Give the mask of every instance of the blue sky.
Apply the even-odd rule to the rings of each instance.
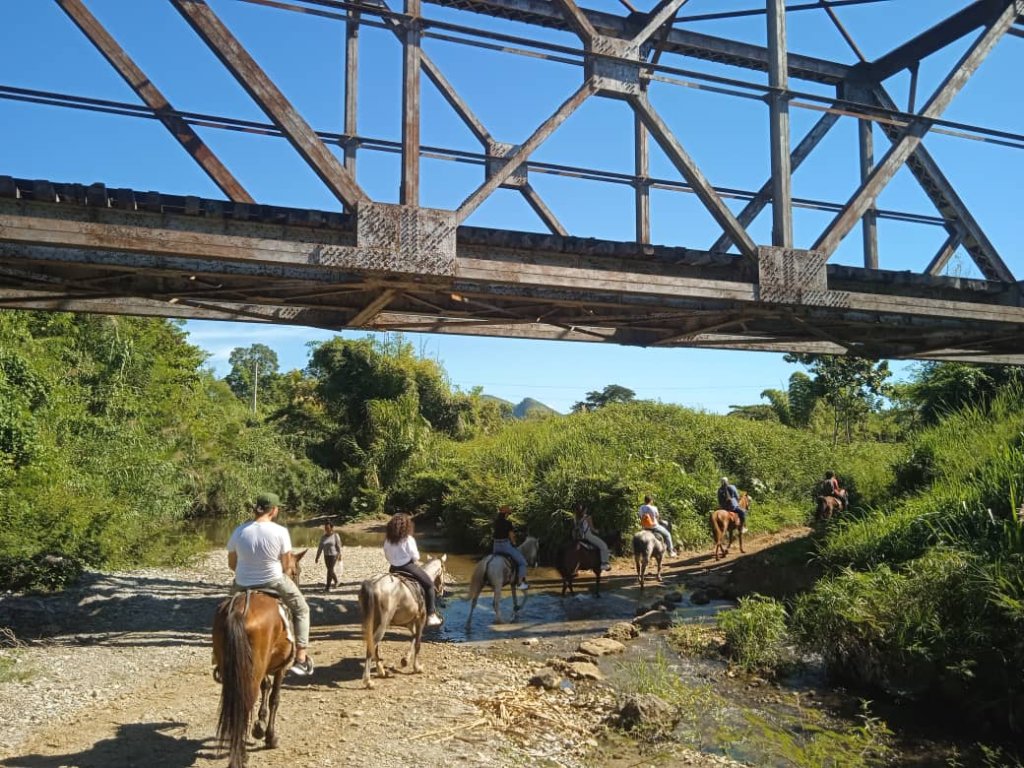
[[[476,387],[514,402],[530,395],[561,410],[611,382],[632,388],[638,396],[723,412],[732,404],[756,402],[763,388],[782,387],[795,368],[774,354],[692,350],[655,350],[580,343],[430,336],[409,336],[418,349],[442,362],[455,386]],[[158,122],[0,100],[0,174],[223,197]],[[86,0],[86,4],[178,109],[255,120],[266,119],[166,0]],[[233,0],[209,2],[315,129],[341,131],[343,123],[342,24]],[[53,1],[44,0],[0,1],[0,84],[138,103],[137,98]],[[579,67],[426,39],[425,48],[498,141],[521,142],[581,82]],[[758,102],[654,82],[650,99],[715,185],[757,189],[768,175],[766,106]],[[1022,273],[1019,231],[1019,179],[1024,177],[1024,152],[947,136],[931,135],[926,143],[1014,272]],[[204,139],[260,202],[336,211],[338,203],[283,139],[199,128]],[[630,172],[632,168],[632,118],[624,103],[592,98],[536,152],[534,160]],[[628,188],[534,173],[530,180],[571,234],[622,240],[633,238],[632,193]],[[945,117],[1007,130],[1024,130],[1024,100],[1014,97],[1024,40],[1006,37],[952,104]],[[359,133],[399,141],[401,48],[389,31],[362,29]],[[966,4],[963,0],[894,0],[836,10],[867,56],[872,59]],[[332,335],[309,329],[205,322],[188,324],[193,341],[211,352],[210,362],[223,375],[229,350],[259,341],[277,350],[283,369],[304,366],[308,342]],[[845,117],[793,178],[794,195],[844,202],[857,184],[856,126]],[[651,195],[654,242],[707,248],[720,232],[693,195],[656,191]],[[879,225],[882,268],[921,270],[945,237],[940,228],[883,221]],[[480,167],[435,160],[422,161],[422,204],[453,208],[482,180]],[[849,63],[856,60],[822,11],[789,13],[790,50]],[[430,83],[424,78],[422,144],[478,151],[479,146]],[[474,225],[543,231],[543,226],[517,193],[501,189],[468,220]],[[399,156],[365,151],[360,154],[357,180],[377,201],[397,201]],[[426,16],[573,45],[571,35],[424,5]],[[930,204],[904,169],[878,199],[881,207],[935,214]],[[764,18],[692,23],[685,28],[764,44]],[[927,59],[921,67],[918,104],[924,101],[967,45],[966,39]],[[807,247],[830,220],[830,214],[796,210],[795,244]],[[762,83],[763,74],[667,56],[663,63]],[[756,7],[759,0],[690,0],[682,13]],[[844,242],[833,261],[860,264],[859,227]],[[815,111],[792,109],[793,143],[820,115]],[[667,158],[654,148],[651,175],[678,179]],[[766,210],[750,229],[758,243],[770,240],[770,213]],[[897,103],[905,104],[908,77],[899,74],[886,84]],[[962,252],[948,268],[957,274],[977,274]],[[584,6],[621,14],[619,2],[595,0]],[[826,88],[794,80],[795,89],[829,95]],[[877,156],[888,142],[876,131]]]

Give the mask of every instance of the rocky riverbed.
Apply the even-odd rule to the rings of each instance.
[[[478,647],[428,639],[423,648],[424,674],[414,675],[399,671],[370,691],[361,686],[363,648],[355,592],[359,581],[387,569],[378,548],[346,547],[341,588],[325,595],[315,586],[323,582],[323,565],[304,562],[303,586],[312,612],[311,650],[318,666],[314,677],[287,679],[278,720],[281,748],[274,750],[253,749],[249,766],[367,766],[401,768],[412,765],[577,766],[623,764],[600,738],[606,720],[620,709],[624,700],[600,672],[615,654],[615,646],[591,647],[544,660],[543,641],[525,635]],[[0,685],[0,765],[32,768],[140,766],[164,768],[226,764],[213,738],[219,690],[210,673],[210,621],[230,579],[224,551],[210,553],[191,567],[88,574],[80,585],[59,594],[40,596],[0,595],[0,669],[6,679]],[[702,766],[733,764],[726,760],[675,747],[672,763]],[[385,641],[386,662],[396,664],[408,645],[405,632],[397,629]]]

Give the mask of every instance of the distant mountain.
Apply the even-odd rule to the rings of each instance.
[[[561,415],[558,411],[538,401],[531,398],[525,398],[519,404],[515,405],[509,401],[490,395],[484,394],[483,398],[508,406],[511,411],[513,418],[520,419],[543,418],[550,416]]]
[[[560,415],[558,411],[538,401],[531,398],[524,398],[520,403],[513,408],[513,414],[515,418],[522,419],[543,418]]]

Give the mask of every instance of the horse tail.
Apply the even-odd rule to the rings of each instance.
[[[373,638],[375,631],[381,620],[379,603],[372,594],[372,588],[369,581],[364,581],[360,587],[358,599],[362,615],[363,633],[368,657],[372,654],[374,642]]]
[[[235,601],[231,601],[228,605],[224,626],[224,645],[221,671],[222,681],[217,731],[218,740],[228,747],[231,765],[241,765],[244,759],[246,738],[252,710],[255,703],[258,681],[253,681],[254,667],[251,643],[245,627],[245,612],[235,608]]]
[[[569,554],[573,546],[571,543],[564,546],[559,550],[555,565],[558,572],[564,582],[570,582],[575,572],[575,567],[570,568],[569,558]]]

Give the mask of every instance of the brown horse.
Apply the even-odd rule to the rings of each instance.
[[[230,768],[241,768],[246,762],[245,743],[253,708],[259,694],[260,702],[257,720],[251,732],[255,739],[265,738],[266,747],[272,749],[279,746],[274,724],[279,703],[281,682],[294,657],[294,643],[288,639],[285,623],[279,610],[280,601],[275,597],[252,589],[238,593],[220,603],[216,609],[213,625],[213,644],[214,676],[221,684],[217,739],[228,747]],[[300,562],[308,549],[288,558],[284,574],[299,584]]]
[[[716,509],[711,513],[709,521],[714,542],[714,559],[720,559],[727,554],[732,545],[734,533],[738,532],[740,552],[745,553],[743,546],[743,527],[738,513],[722,509]],[[741,492],[738,504],[745,511],[749,509],[750,500],[747,492]],[[728,531],[728,543],[725,542],[725,535]]]
[[[828,520],[836,513],[840,512],[844,509],[847,502],[846,490],[842,489],[839,493],[843,496],[842,500],[834,496],[830,496],[820,495],[816,497],[816,519],[821,520]]]
[[[661,571],[663,558],[666,548],[664,541],[650,530],[641,530],[634,535],[632,542],[634,557],[634,561],[639,587],[643,590],[647,569],[652,558],[656,563],[657,567],[656,578],[658,582],[662,581]]]
[[[568,592],[574,595],[573,582],[580,571],[592,571],[596,577],[595,590],[595,597],[600,597],[601,571],[601,564],[600,552],[595,548],[583,545],[579,540],[574,539],[562,546],[556,556],[555,565],[562,579],[562,598]],[[606,543],[610,550],[619,544],[621,537],[617,530],[606,538]]]
[[[417,661],[427,617],[426,606],[419,583],[394,573],[388,573],[362,581],[359,593],[359,602],[362,613],[362,626],[366,650],[363,683],[366,688],[373,688],[371,677],[371,667],[375,666],[378,677],[388,677],[380,655],[380,644],[389,626],[398,626],[408,628],[413,636],[409,651],[401,663],[403,667],[411,665],[414,672],[421,673],[424,667]],[[444,565],[447,556],[430,559],[422,567],[431,579],[439,596],[444,594],[445,574]]]

